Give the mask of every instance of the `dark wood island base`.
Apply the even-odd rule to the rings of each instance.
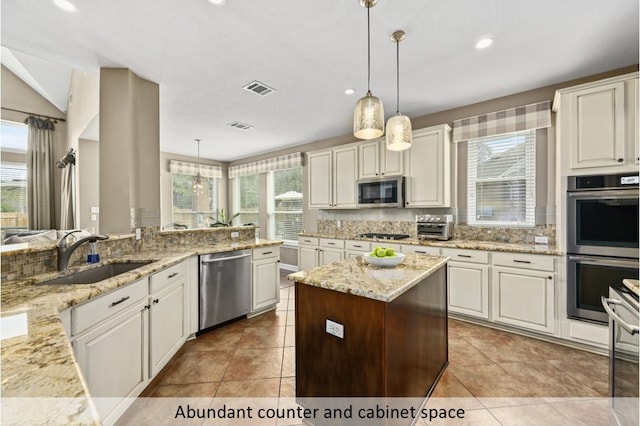
[[[391,301],[383,301],[295,281],[296,314],[296,398],[327,397],[428,397],[448,363],[446,261],[440,267]],[[327,319],[343,326],[343,339],[327,333]]]

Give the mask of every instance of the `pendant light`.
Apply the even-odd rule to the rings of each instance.
[[[200,174],[200,139],[194,139],[197,143],[198,149],[198,159],[197,168],[198,166],[197,174],[193,181],[193,191],[197,193],[202,193],[204,186],[203,180]]]
[[[397,75],[397,103],[396,114],[387,121],[386,146],[387,149],[393,151],[402,151],[410,148],[412,143],[412,129],[410,120],[406,115],[402,115],[399,111],[399,44],[405,37],[405,31],[399,30],[392,33],[391,40],[396,43]]]
[[[377,97],[373,96],[370,90],[370,81],[371,67],[370,60],[371,56],[370,51],[370,8],[376,5],[377,0],[360,0],[360,4],[367,9],[367,30],[368,52],[368,79],[367,94],[357,102],[354,112],[354,127],[353,132],[355,137],[366,140],[381,137],[384,133],[384,111],[382,101]]]

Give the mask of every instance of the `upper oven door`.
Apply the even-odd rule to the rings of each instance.
[[[567,213],[567,224],[568,234],[567,249],[568,253],[623,257],[638,258],[639,241],[638,234],[639,230],[638,221],[638,189],[626,189],[624,190],[604,190],[568,192]]]

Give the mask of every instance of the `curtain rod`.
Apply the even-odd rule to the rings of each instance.
[[[66,122],[66,119],[49,116],[35,113],[19,110],[5,107],[1,107],[1,109],[20,113],[36,116],[38,117],[51,119],[55,121],[59,121]]]

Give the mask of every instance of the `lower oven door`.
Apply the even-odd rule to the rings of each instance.
[[[615,420],[614,424],[623,425],[639,425],[639,371],[638,367],[639,353],[639,324],[638,301],[633,295],[610,288],[608,298],[602,297],[602,305],[607,312],[609,317],[610,350],[609,359],[609,396],[612,397],[611,406]]]
[[[608,295],[609,287],[618,288],[622,285],[623,279],[638,279],[638,273],[639,263],[637,259],[627,259],[596,256],[569,255],[567,263],[567,313],[570,318],[606,323],[608,322],[608,316],[601,303],[601,297]]]

